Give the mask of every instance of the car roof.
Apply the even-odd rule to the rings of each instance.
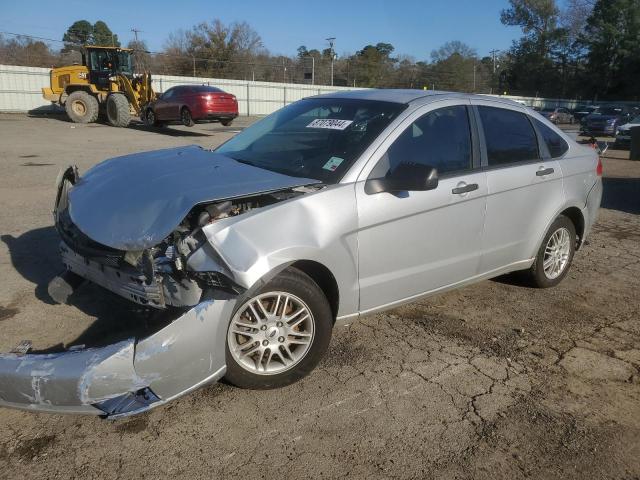
[[[473,99],[494,100],[494,101],[522,107],[523,105],[515,101],[499,97],[433,90],[403,89],[359,89],[357,90],[351,90],[339,91],[315,96],[311,98],[357,99],[389,102],[405,104],[414,103],[428,103],[429,101],[442,100],[451,98],[466,99]]]

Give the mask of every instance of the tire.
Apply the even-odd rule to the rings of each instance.
[[[65,110],[70,119],[75,123],[93,123],[98,119],[99,111],[99,105],[97,99],[93,96],[84,91],[75,91],[68,96],[65,102]]]
[[[125,95],[118,93],[109,95],[107,99],[106,106],[107,119],[110,125],[117,127],[126,127],[129,125],[131,118],[129,103]]]
[[[575,251],[577,240],[575,227],[572,221],[564,215],[560,215],[554,221],[547,232],[544,237],[533,264],[528,272],[528,276],[531,283],[534,287],[541,288],[546,288],[553,287],[559,284],[569,271]],[[552,237],[558,240],[566,238],[567,244],[565,250],[564,248],[547,252],[553,244]],[[554,255],[557,255],[556,260],[559,262],[553,261]],[[545,261],[549,262],[545,269]],[[564,245],[564,240],[561,240],[561,244]]]
[[[314,369],[328,348],[333,326],[333,318],[330,306],[323,292],[311,278],[298,269],[288,268],[258,290],[251,298],[243,300],[234,313],[227,332],[226,353],[227,370],[225,378],[228,382],[241,388],[258,389],[268,389],[286,386],[304,377]],[[237,320],[244,325],[257,325],[248,328],[238,325]],[[264,312],[275,313],[271,318]],[[292,317],[288,320],[281,315]],[[265,307],[260,308],[258,302]]]
[[[233,121],[234,120],[231,119],[227,120],[221,120],[220,123],[224,126],[226,127],[231,125]]]
[[[149,127],[160,127],[164,124],[160,121],[158,121],[154,111],[150,108],[148,108],[144,113],[142,119],[145,125]]]
[[[182,124],[188,127],[192,127],[196,124],[195,123],[192,117],[191,113],[187,107],[183,107],[181,110],[181,114],[180,116]]]

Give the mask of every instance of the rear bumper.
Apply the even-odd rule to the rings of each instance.
[[[226,373],[225,348],[226,328],[236,300],[230,299],[206,300],[187,311],[167,326],[150,336],[141,340],[131,338],[105,347],[73,350],[51,354],[0,354],[0,406],[35,411],[100,415],[105,417],[114,418],[136,414],[165,403],[208,383],[217,381]]]
[[[584,234],[582,235],[581,244],[584,244],[585,241],[590,232],[593,225],[597,219],[601,203],[603,188],[602,180],[599,176],[588,194],[586,204],[583,210],[583,217],[585,220],[585,225]]]
[[[238,116],[238,112],[230,112],[208,111],[203,111],[198,115],[197,120],[230,120],[234,119]]]

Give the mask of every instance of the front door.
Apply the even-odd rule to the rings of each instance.
[[[445,101],[427,106],[411,115],[380,148],[385,153],[372,160],[375,166],[365,168],[356,186],[359,221],[358,245],[359,253],[360,311],[365,312],[388,306],[467,279],[477,274],[480,256],[480,245],[484,222],[486,195],[486,174],[480,171],[474,123],[468,103]],[[366,179],[389,175],[401,164],[411,162],[437,167],[439,174],[439,184],[434,190],[367,194],[364,187]]]

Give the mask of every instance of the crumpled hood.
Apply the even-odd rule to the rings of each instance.
[[[197,146],[189,146],[128,155],[107,160],[87,171],[70,191],[69,195],[71,219],[84,234],[98,243],[121,250],[140,250],[156,245],[170,234],[196,204],[312,184],[321,182],[317,180],[288,176],[240,163],[228,157],[205,150]]]

